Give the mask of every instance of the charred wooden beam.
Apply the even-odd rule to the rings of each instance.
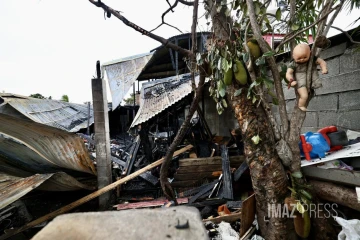
[[[180,167],[185,166],[204,165],[217,164],[222,164],[222,158],[219,156],[214,156],[216,157],[198,158],[188,158],[179,160],[179,165]],[[230,156],[229,159],[231,164],[238,164],[240,165],[244,160],[245,162],[245,157],[243,156]]]
[[[180,195],[178,196],[182,197],[186,197],[191,196],[196,194],[209,185],[213,183],[206,183],[199,187],[188,190],[178,194]]]
[[[123,172],[122,171],[122,175],[126,176],[126,175],[130,174],[138,152],[140,144],[141,143],[140,136],[137,136],[135,140],[135,143],[131,149],[130,152],[129,156],[127,158],[126,165]]]
[[[205,131],[208,136],[208,140],[211,140],[213,136],[210,129],[204,116],[203,112],[199,106],[197,107],[197,111],[199,114],[199,116],[203,126],[204,126]]]
[[[221,205],[226,203],[226,200],[224,199],[208,199],[210,200],[200,201],[202,202],[190,203],[190,201],[187,205],[187,206],[191,206],[199,208],[209,206],[213,206],[217,205],[215,206]]]
[[[193,203],[194,202],[198,199],[205,194],[210,193],[210,192],[213,188],[218,182],[220,180],[216,180],[214,181],[210,184],[205,187],[200,191],[192,197],[189,199],[189,203]]]
[[[156,177],[152,175],[150,171],[148,171],[138,176],[145,180],[149,182],[155,186],[156,185],[159,183],[159,179]]]
[[[149,131],[147,127],[142,125],[141,126],[141,130],[139,131],[139,135],[141,140],[141,144],[145,154],[146,158],[150,163],[153,162],[152,151],[151,144],[148,137]]]
[[[125,167],[126,163],[126,162],[120,159],[119,158],[119,157],[113,154],[111,154],[111,161],[116,163],[120,165],[121,167]]]
[[[145,158],[145,155],[142,156],[138,159],[134,165],[134,166],[138,168],[142,163]]]
[[[228,152],[226,145],[222,145],[221,148],[222,165],[223,183],[223,198],[232,200],[233,198],[233,194],[232,177],[230,169],[230,164]]]
[[[234,180],[235,182],[239,180],[243,173],[248,169],[248,166],[245,160],[235,172],[234,175]]]

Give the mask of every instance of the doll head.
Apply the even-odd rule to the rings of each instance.
[[[299,44],[294,48],[293,53],[293,58],[296,63],[304,63],[308,61],[310,57],[310,47],[306,44]]]

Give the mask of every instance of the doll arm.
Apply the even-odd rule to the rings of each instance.
[[[287,68],[286,77],[286,78],[289,82],[294,81],[294,77],[293,74],[294,70],[291,68]]]
[[[316,64],[320,65],[321,70],[323,74],[327,74],[328,73],[327,66],[326,62],[322,59],[321,58],[317,58],[316,63]]]

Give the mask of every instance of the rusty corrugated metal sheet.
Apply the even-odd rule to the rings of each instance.
[[[17,200],[29,192],[36,188],[41,190],[60,191],[67,191],[83,189],[93,190],[96,188],[89,186],[85,185],[79,182],[74,178],[66,174],[61,172],[57,173],[41,174],[36,174],[32,176],[26,178],[22,178],[13,176],[6,174],[0,172],[0,210],[5,207]]]
[[[0,97],[4,102],[0,106],[0,113],[4,113],[18,117],[20,116],[14,111],[10,114],[9,106],[15,109],[19,113],[36,122],[71,132],[76,132],[83,128],[87,128],[88,116],[88,107],[87,105],[71,103],[47,99],[40,99],[17,95],[13,94],[1,93]],[[90,110],[90,125],[94,122],[92,107]]]
[[[116,109],[116,107],[120,105],[126,93],[127,93],[142,71],[143,69],[151,58],[154,53],[146,53],[121,59],[110,62],[103,64],[103,68],[106,72],[107,76],[112,97],[112,109]]]
[[[177,76],[162,79],[143,84],[142,87],[141,92],[140,107],[134,119],[130,128],[147,121],[169,107],[182,99],[186,96],[191,93],[192,89],[191,84],[191,78],[190,74],[185,74]],[[197,76],[195,80],[198,81],[199,77]]]
[[[0,133],[2,136],[0,139],[0,163],[2,162],[13,168],[18,168],[28,172],[43,173],[58,171],[64,169],[96,174],[95,168],[82,139],[75,134],[34,122],[17,118],[0,113]]]

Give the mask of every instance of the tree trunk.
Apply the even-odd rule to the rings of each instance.
[[[342,205],[346,206],[355,210],[360,211],[360,203],[358,203],[357,198],[356,192],[354,189],[348,188],[344,186],[327,182],[325,182],[312,180],[308,182],[312,185],[314,192],[315,192],[317,197],[323,200],[336,203]]]
[[[232,97],[235,91],[235,87],[229,87],[228,98],[235,113],[235,116],[238,121],[242,131],[245,149],[246,160],[249,167],[253,186],[256,198],[257,206],[258,221],[262,236],[268,240],[273,239],[292,239],[297,236],[294,235],[292,220],[285,218],[268,216],[268,210],[269,204],[279,204],[283,205],[285,197],[288,195],[288,183],[287,176],[275,149],[275,145],[273,133],[269,122],[261,105],[257,106],[257,101],[254,105],[251,100],[247,99],[246,92],[237,97]],[[256,144],[250,139],[258,134],[260,138],[260,142]],[[271,217],[266,222],[265,218]]]

